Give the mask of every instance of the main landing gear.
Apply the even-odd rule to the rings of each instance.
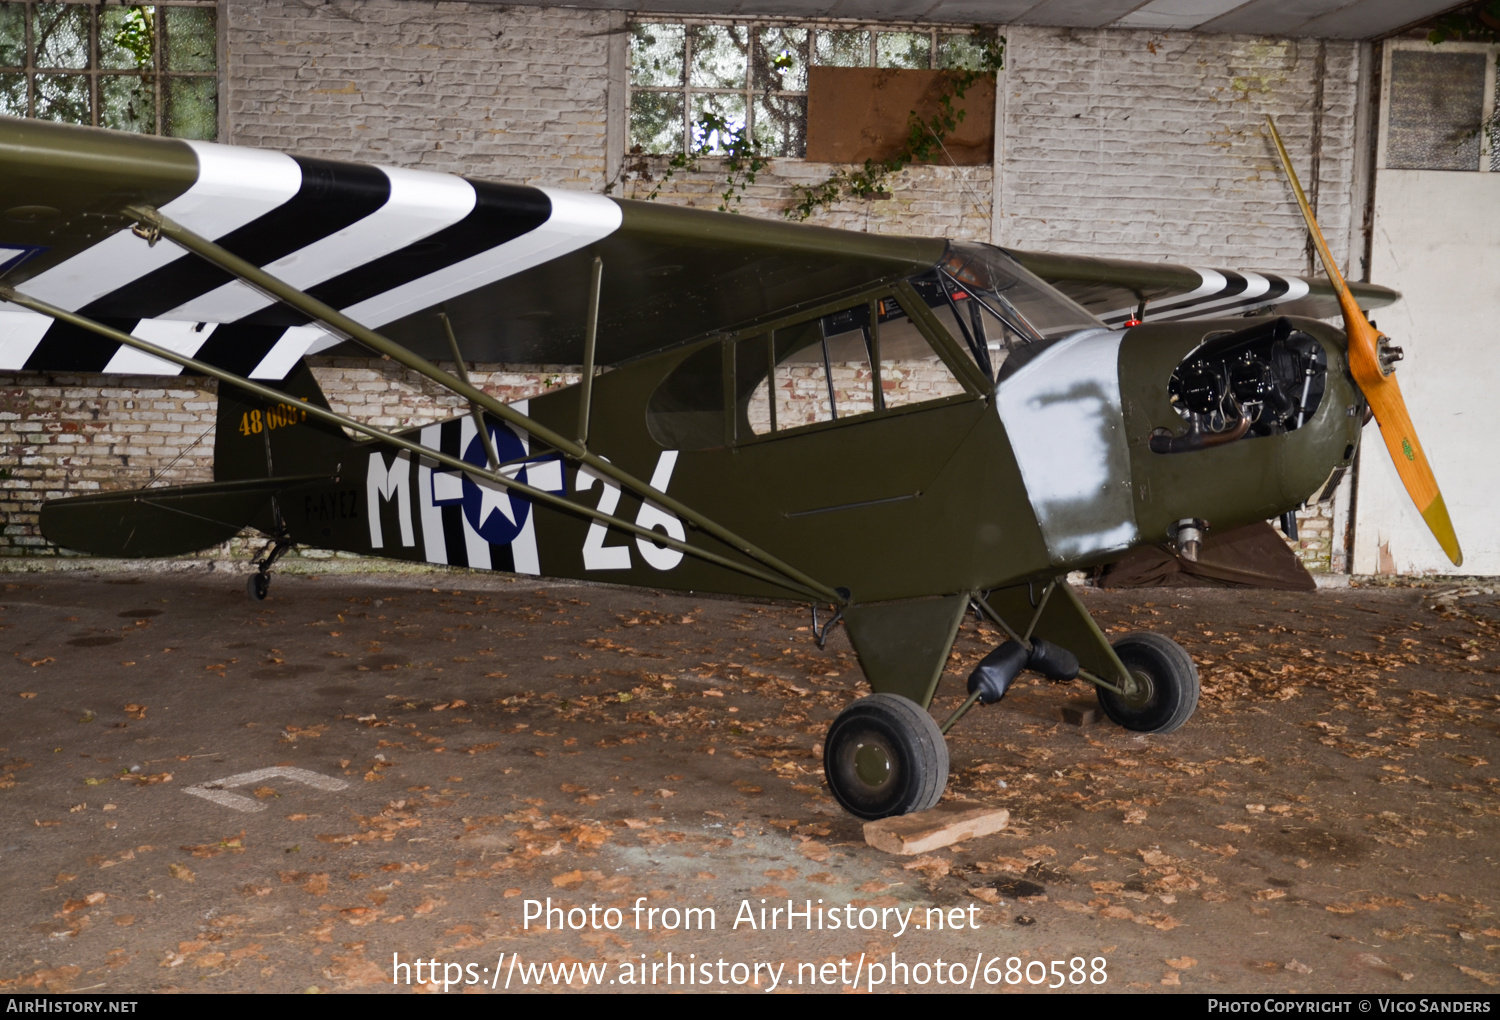
[[[257,601],[262,601],[267,598],[271,579],[271,569],[275,562],[291,549],[293,543],[285,536],[272,539],[263,550],[261,556],[251,564],[257,569],[247,580],[246,588],[248,596]]]
[[[1042,606],[1024,634],[1015,632],[976,598],[976,610],[982,608],[1012,636],[982,660],[968,679],[969,698],[941,727],[919,702],[887,690],[853,702],[835,719],[824,744],[824,772],[832,794],[847,811],[863,819],[873,819],[925,810],[937,804],[948,781],[949,755],[944,736],[975,703],[992,704],[1002,699],[1015,677],[1026,668],[1058,683],[1081,678],[1093,684],[1105,715],[1125,729],[1143,733],[1169,733],[1181,727],[1195,711],[1200,695],[1199,673],[1189,654],[1176,642],[1151,632],[1128,634],[1110,644],[1089,620],[1096,648],[1091,658],[1109,678],[1084,670],[1072,651],[1034,635]],[[1105,659],[1118,662],[1106,667]]]

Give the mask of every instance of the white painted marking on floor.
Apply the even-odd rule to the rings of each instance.
[[[279,779],[301,783],[326,792],[335,792],[345,789],[349,785],[346,780],[326,776],[297,767],[277,766],[247,772],[185,788],[184,792],[241,812],[252,813],[265,810],[267,805],[252,798],[228,792],[232,788]]]

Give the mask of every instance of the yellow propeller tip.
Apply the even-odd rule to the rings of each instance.
[[[1463,562],[1463,555],[1450,517],[1441,493],[1438,493],[1427,507],[1420,513],[1443,550],[1455,567],[1461,566]]]

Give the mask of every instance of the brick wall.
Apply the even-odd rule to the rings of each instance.
[[[1307,272],[1305,229],[1264,128],[1264,114],[1273,114],[1337,259],[1345,262],[1355,155],[1357,43],[1126,31],[1014,28],[1008,35],[999,243],[1020,248],[1299,273]]]
[[[599,190],[605,179],[610,14],[561,8],[513,8],[494,4],[403,0],[337,0],[316,4],[285,0],[228,0],[228,9],[227,141],[307,155],[454,172],[521,183]]]
[[[889,200],[850,200],[818,213],[812,222],[860,230],[1000,241],[1016,247],[1297,272],[1308,268],[1301,226],[1260,125],[1263,112],[1275,113],[1337,253],[1347,244],[1353,178],[1356,54],[1354,44],[1143,32],[1011,28],[1001,86],[1001,159],[997,167],[914,167],[896,176]],[[620,141],[624,114],[621,15],[604,12],[423,0],[226,0],[225,141],[310,155],[458,172],[482,177],[643,197],[664,165],[625,158]],[[0,556],[49,553],[34,529],[37,501],[67,492],[211,478],[213,386],[197,382],[140,378],[14,376],[0,379]],[[391,427],[460,411],[458,402],[377,362],[324,362],[315,368],[334,406]],[[793,185],[817,183],[834,167],[779,159],[735,205],[744,215],[777,216],[794,200]],[[483,386],[511,400],[540,390],[559,370],[483,365]],[[713,208],[720,203],[721,177],[707,173],[676,175],[657,200]],[[1328,540],[1315,510],[1304,524],[1303,555],[1328,563]]]
[[[0,557],[57,556],[61,551],[44,540],[36,527],[40,502],[68,495],[212,481],[217,382],[200,378],[164,379],[151,377],[16,375],[0,379]],[[333,410],[387,428],[415,427],[462,413],[468,405],[416,374],[375,360],[316,358],[309,363]],[[554,366],[474,365],[470,379],[483,390],[509,403],[578,381],[576,371]],[[216,549],[201,554],[209,559],[242,553],[242,542],[234,550]]]

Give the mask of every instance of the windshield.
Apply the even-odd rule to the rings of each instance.
[[[951,242],[937,269],[947,295],[955,304],[971,299],[976,303],[969,314],[957,315],[961,328],[981,330],[986,313],[1006,326],[981,345],[992,350],[998,350],[1000,340],[1008,350],[1038,340],[1051,340],[1083,329],[1106,328],[1093,315],[1027,270],[1002,250],[985,244]],[[981,340],[979,336],[965,336],[970,343]]]

